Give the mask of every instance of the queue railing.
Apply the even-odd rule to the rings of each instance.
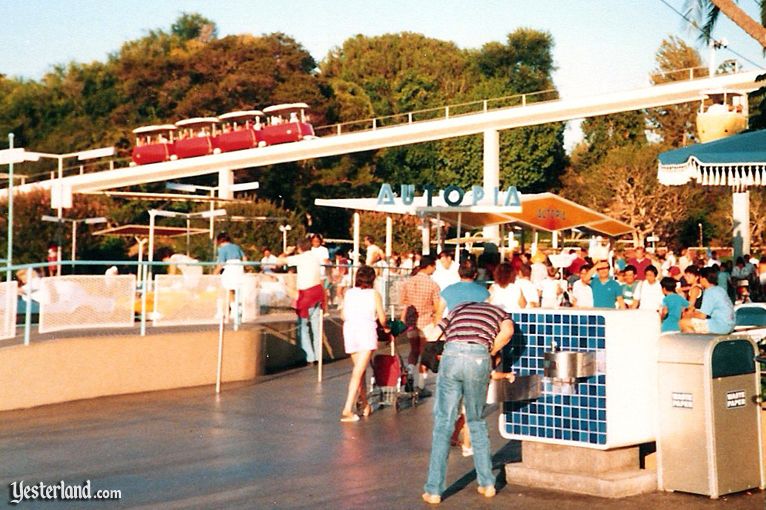
[[[241,277],[241,284],[231,298],[221,284],[220,276],[202,273],[211,271],[215,263],[201,262],[186,266],[198,266],[196,271],[177,275],[161,274],[169,263],[125,261],[61,261],[62,272],[90,272],[95,274],[69,274],[58,276],[32,278],[32,284],[21,287],[14,281],[0,283],[0,340],[15,339],[21,328],[25,344],[29,344],[35,325],[39,334],[82,329],[139,328],[141,335],[145,335],[149,327],[217,324],[224,302],[229,305],[229,315],[233,327],[260,320],[272,315],[292,312],[297,294],[297,277],[295,273],[261,272],[259,262],[241,262],[250,269]],[[395,267],[377,267],[378,275],[375,286],[383,297],[386,310],[398,315],[401,284],[408,276]],[[356,268],[350,265],[329,265],[326,270],[325,284],[331,308],[341,308],[344,290],[352,285]],[[48,268],[48,263],[9,265],[2,269],[7,273],[27,271],[36,274]],[[122,274],[114,274],[114,270],[103,271],[114,265]]]

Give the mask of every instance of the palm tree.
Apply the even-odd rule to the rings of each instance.
[[[754,39],[766,50],[766,10],[766,0],[755,0],[760,7],[760,23],[751,17],[733,0],[687,0],[687,10],[695,11],[697,19],[704,17],[704,22],[701,28],[702,32],[702,39],[707,42],[711,39],[711,35],[721,13],[722,13]]]

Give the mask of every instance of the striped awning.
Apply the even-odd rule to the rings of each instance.
[[[662,185],[683,185],[693,181],[703,185],[743,187],[766,185],[766,130],[739,134],[702,144],[697,144],[665,152],[659,155],[658,179]]]

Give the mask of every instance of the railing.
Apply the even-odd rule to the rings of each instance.
[[[120,329],[138,328],[143,336],[149,327],[165,327],[218,324],[222,313],[229,313],[235,330],[245,323],[252,323],[270,315],[292,312],[297,290],[296,273],[246,272],[241,278],[241,284],[231,299],[221,283],[220,275],[202,274],[205,267],[215,267],[215,262],[188,263],[184,274],[159,274],[152,276],[152,272],[170,264],[161,262],[109,261],[61,261],[62,268],[87,267],[100,274],[71,274],[48,277],[33,276],[23,287],[16,281],[3,281],[0,285],[0,339],[4,342],[22,337],[25,345],[29,345],[34,326],[40,334],[67,330]],[[383,295],[385,308],[393,315],[399,315],[399,291],[401,283],[407,276],[397,268],[378,268],[379,274],[374,287]],[[327,265],[325,282],[330,308],[341,308],[343,292],[353,285],[354,267]],[[47,268],[48,262],[4,267],[1,272],[31,273]],[[115,274],[103,271],[110,266],[121,267],[128,274]],[[260,262],[241,262],[251,271],[260,270]]]
[[[447,119],[471,114],[484,113],[505,108],[525,106],[529,104],[559,100],[558,91],[554,89],[480,100],[431,108],[372,118],[316,127],[314,129],[316,134],[323,137],[340,135],[355,132],[372,131],[384,128],[412,124],[417,122]]]

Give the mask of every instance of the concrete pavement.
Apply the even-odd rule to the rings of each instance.
[[[431,399],[425,399],[420,406],[396,412],[388,407],[357,423],[345,424],[338,421],[350,371],[350,360],[325,365],[325,381],[317,384],[315,368],[309,367],[290,371],[251,383],[225,385],[219,399],[211,386],[104,398],[0,413],[0,482],[5,492],[1,497],[8,502],[9,482],[22,480],[76,483],[91,479],[93,489],[121,489],[123,498],[118,502],[21,502],[20,508],[165,508],[176,509],[243,508],[331,508],[404,509],[428,507],[420,499],[427,468],[431,434]],[[675,493],[657,493],[618,500],[611,500],[519,486],[504,479],[503,464],[519,459],[520,445],[500,438],[494,414],[490,420],[490,433],[500,488],[496,497],[488,501],[477,494],[471,458],[464,458],[454,448],[449,460],[448,483],[452,483],[440,508],[491,508],[582,510],[623,509],[691,509],[764,510],[764,492],[743,493],[713,501],[705,497]]]

